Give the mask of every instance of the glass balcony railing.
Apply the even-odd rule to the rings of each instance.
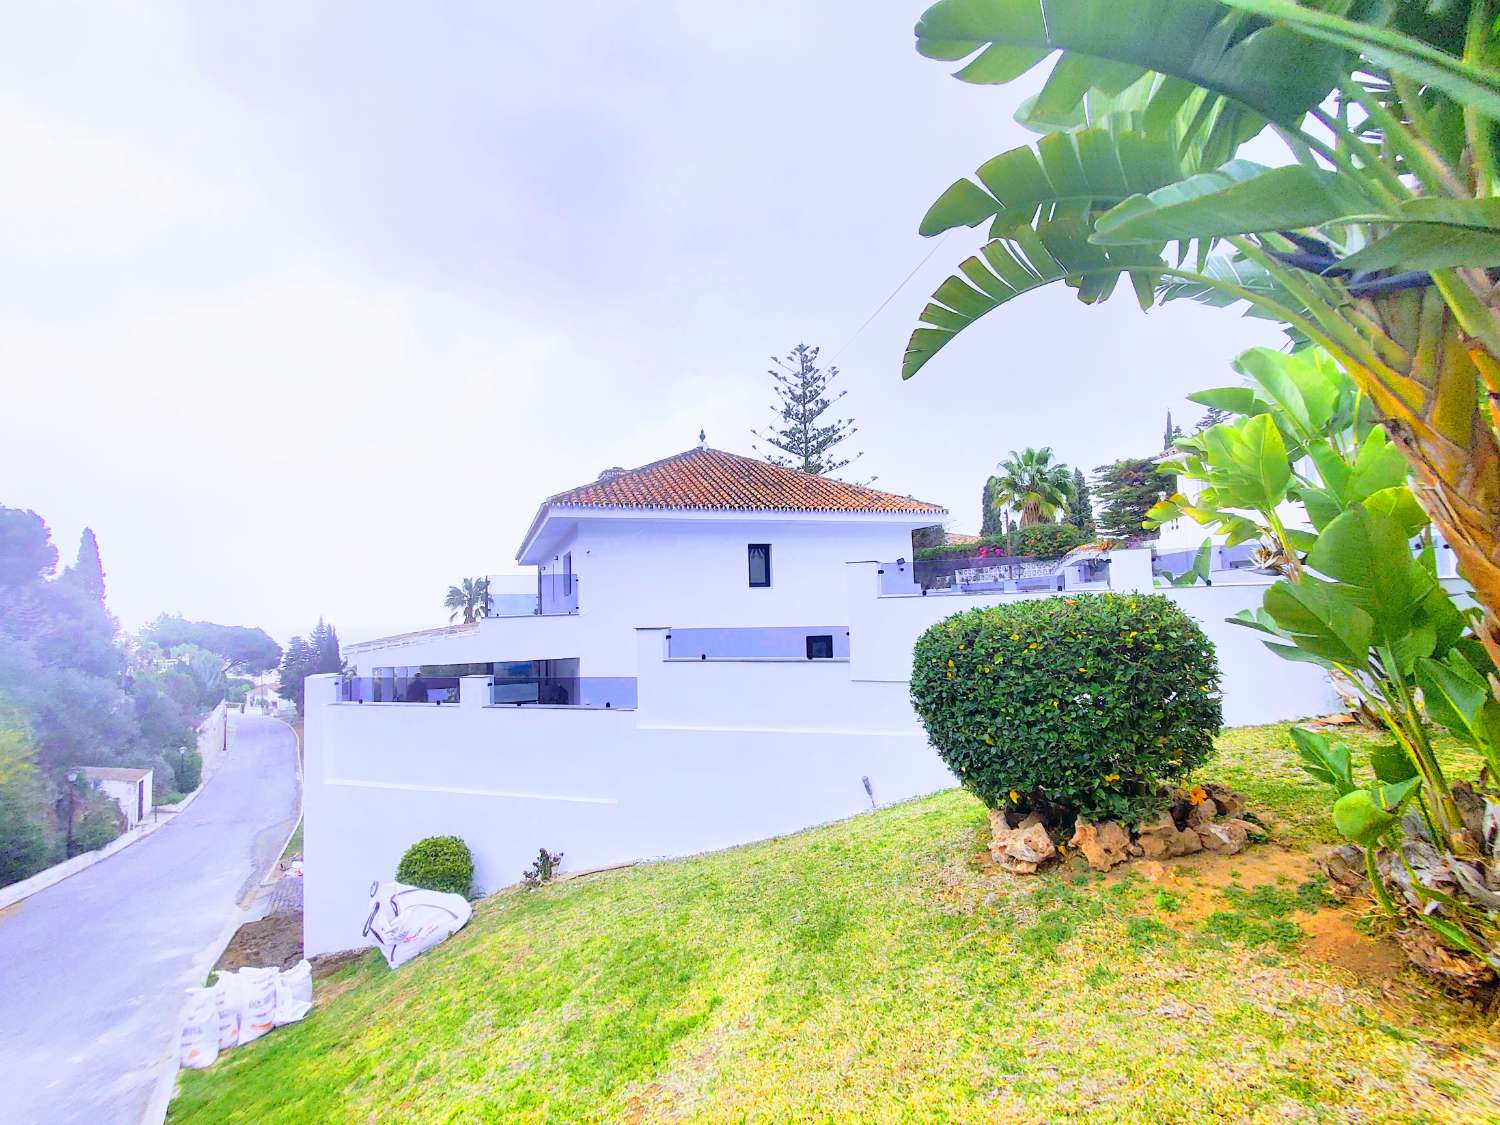
[[[538,577],[539,581],[538,594],[538,613],[543,615],[562,614],[576,614],[579,610],[579,575],[571,573],[558,574],[542,573]]]
[[[610,709],[634,709],[637,705],[637,679],[633,677],[578,677],[496,677],[490,690],[490,704],[497,706],[523,706],[532,705]]]
[[[459,679],[455,677],[402,676],[345,677],[340,684],[340,701],[348,703],[407,703],[456,704],[459,700]]]

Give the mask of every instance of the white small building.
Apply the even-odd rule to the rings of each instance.
[[[100,767],[80,767],[79,774],[115,802],[125,817],[127,831],[142,821],[153,808],[153,770],[145,768]]]

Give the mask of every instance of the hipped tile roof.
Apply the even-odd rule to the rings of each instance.
[[[607,472],[598,480],[549,496],[542,506],[667,509],[944,514],[941,506],[701,446],[634,469]]]

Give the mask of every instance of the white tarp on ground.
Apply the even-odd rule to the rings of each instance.
[[[397,967],[429,948],[441,942],[466,924],[472,913],[470,905],[462,895],[432,891],[395,882],[372,885],[372,904],[362,932],[377,943],[392,969]]]

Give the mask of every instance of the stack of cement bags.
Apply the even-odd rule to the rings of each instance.
[[[180,1040],[180,1062],[183,1067],[199,1069],[213,1064],[221,1051],[253,1041],[273,1028],[301,1020],[310,1009],[312,1000],[311,968],[305,959],[285,972],[272,968],[243,968],[235,972],[219,972],[212,987],[188,989]]]

